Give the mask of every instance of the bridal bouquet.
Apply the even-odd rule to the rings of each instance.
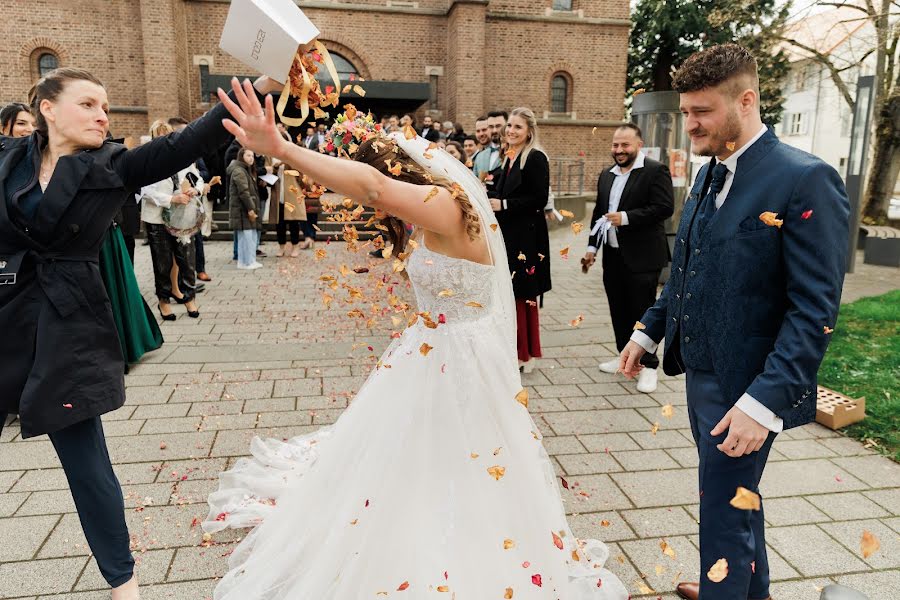
[[[346,158],[352,158],[361,143],[369,139],[383,134],[381,125],[375,122],[375,118],[370,112],[363,116],[352,103],[344,106],[345,112],[337,116],[334,124],[326,136],[326,142],[324,148],[325,153],[336,152],[338,156],[342,156]]]

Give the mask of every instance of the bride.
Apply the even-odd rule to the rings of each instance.
[[[209,497],[211,512],[203,527],[209,533],[229,527],[255,527],[230,555],[230,570],[215,589],[216,600],[349,600],[385,597],[413,598],[551,600],[624,600],[629,596],[620,581],[603,567],[609,552],[599,541],[577,541],[569,528],[550,459],[526,407],[517,366],[513,296],[502,238],[481,183],[458,161],[419,138],[378,136],[361,143],[353,161],[333,158],[293,145],[277,133],[271,96],[262,107],[251,87],[233,82],[237,104],[219,90],[219,96],[236,120],[224,124],[242,146],[283,161],[325,186],[424,230],[406,265],[421,312],[428,313],[394,340],[352,403],[333,426],[286,441],[253,439],[252,457],[239,460],[232,470],[220,475],[220,489]],[[398,227],[394,253],[403,251],[403,227]]]

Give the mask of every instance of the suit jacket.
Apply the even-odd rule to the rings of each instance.
[[[685,341],[679,328],[682,312],[702,321],[711,364],[728,402],[735,402],[746,392],[784,420],[785,429],[805,424],[815,419],[817,372],[830,338],[825,328],[835,327],[847,258],[849,202],[840,175],[821,159],[780,142],[769,130],[739,157],[736,173],[724,204],[713,215],[702,236],[702,248],[691,249],[708,257],[703,270],[687,273],[686,241],[698,206],[709,185],[711,165],[703,166],[685,205],[677,235],[671,275],[658,301],[643,315],[644,333],[657,343],[665,336],[664,371],[673,375],[685,371],[679,348]],[[775,212],[784,225],[768,226],[759,219],[762,212]],[[686,277],[698,292],[682,298]]]
[[[440,132],[434,129],[430,128],[429,129],[423,130],[421,136],[430,142],[437,143],[440,139]]]
[[[631,272],[649,272],[662,270],[669,261],[670,253],[665,230],[665,221],[674,214],[674,198],[671,176],[666,165],[645,156],[643,168],[632,170],[622,194],[617,210],[627,212],[628,225],[617,228],[617,238],[625,265]],[[591,221],[591,227],[609,211],[610,193],[616,175],[608,168],[602,171],[598,179],[596,204]],[[600,233],[590,237],[590,245],[601,249]]]
[[[0,411],[19,413],[23,438],[52,432],[113,410],[124,404],[124,362],[109,301],[98,266],[99,250],[114,215],[125,202],[134,203],[134,193],[138,188],[163,179],[196,161],[197,157],[223,143],[229,135],[221,123],[228,113],[221,103],[181,132],[161,137],[132,150],[107,140],[101,147],[62,156],[32,218],[21,211],[22,192],[36,186],[43,136],[37,132],[26,138],[0,138],[0,284],[0,403]]]
[[[510,166],[509,159],[505,159],[491,195],[504,201],[506,207],[495,213],[505,241],[510,272],[515,274],[512,279],[515,297],[521,299],[533,299],[551,290],[550,251],[548,227],[544,212],[549,193],[549,159],[541,150],[532,150],[528,156],[523,170],[519,156]],[[519,259],[519,255],[524,255],[524,260]]]

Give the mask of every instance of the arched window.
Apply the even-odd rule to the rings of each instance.
[[[59,61],[57,56],[50,52],[44,52],[40,54],[37,65],[39,76],[42,77],[51,71],[59,67]]]
[[[553,76],[551,84],[551,112],[558,113],[563,113],[568,112],[569,100],[569,80],[564,74],[557,74]]]
[[[338,74],[341,81],[346,81],[359,78],[359,73],[355,65],[348,59],[344,56],[336,52],[329,50],[329,54],[331,57]],[[333,84],[329,72],[321,66],[316,76],[321,85]]]

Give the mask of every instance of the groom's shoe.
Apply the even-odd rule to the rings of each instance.
[[[685,600],[698,600],[699,596],[699,583],[691,582],[682,582],[677,585],[676,590],[676,594],[681,598]]]
[[[613,359],[599,364],[599,370],[604,373],[613,374],[617,373],[619,366],[619,358]]]

